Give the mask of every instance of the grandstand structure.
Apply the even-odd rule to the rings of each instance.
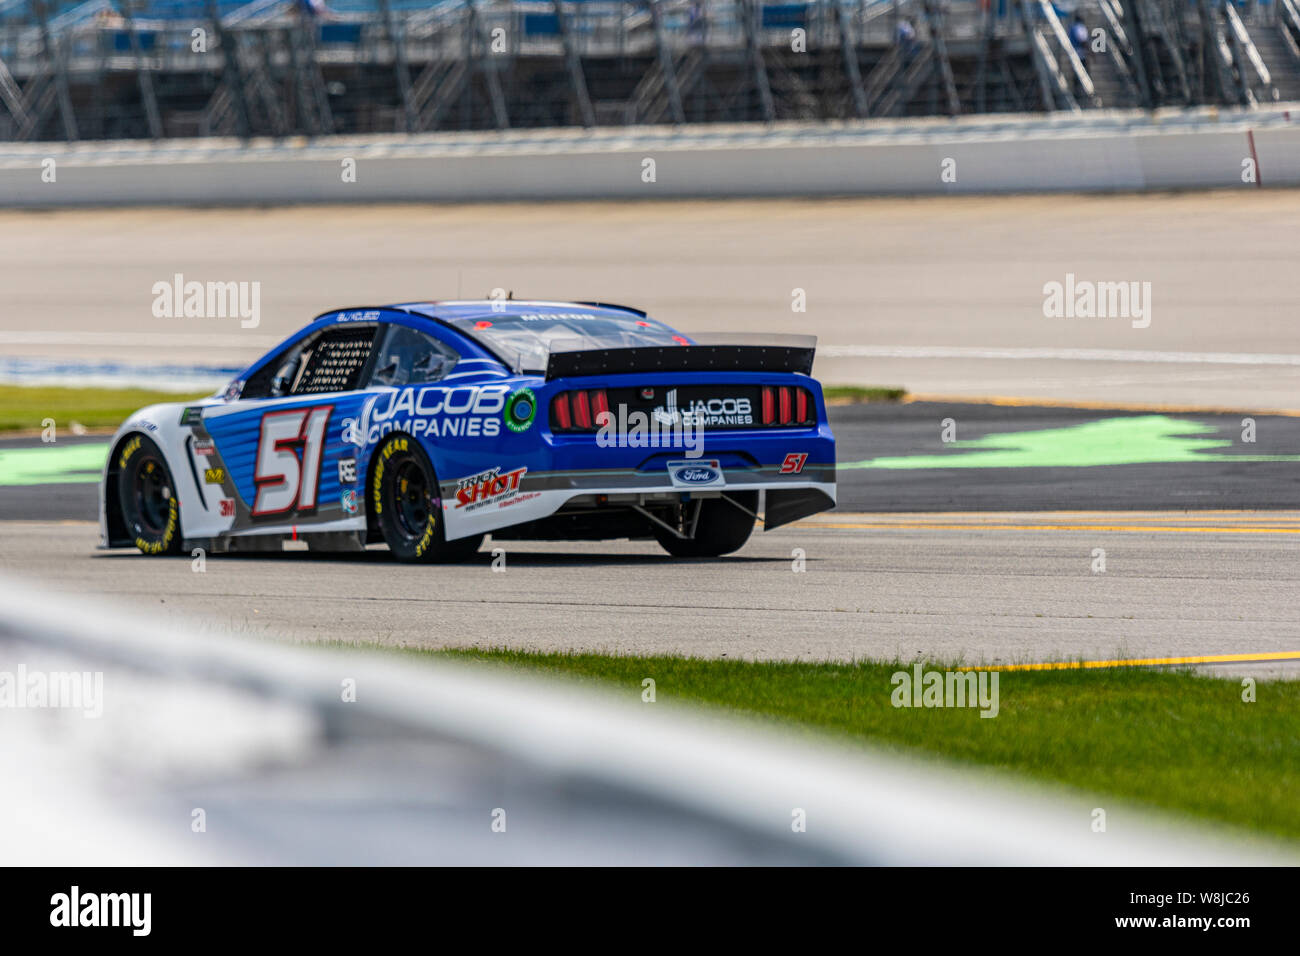
[[[1077,6],[1038,0],[448,0],[211,0],[0,0],[0,141],[79,140],[207,136],[274,137],[539,127],[842,119],[1214,104],[1245,106],[1300,99],[1300,0],[1234,3],[1221,0],[1076,0]],[[1091,37],[1080,56],[1068,33],[1078,15]]]

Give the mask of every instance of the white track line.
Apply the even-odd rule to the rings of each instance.
[[[170,347],[224,347],[233,349],[256,348],[269,348],[284,340],[284,335],[250,334],[238,331],[226,333],[190,333],[43,331],[0,330],[0,345],[73,346]]]
[[[826,345],[818,348],[819,356],[827,358],[864,358],[1042,360],[1182,364],[1210,364],[1276,366],[1300,366],[1300,355],[1264,353],[1186,352],[1103,349],[958,347],[954,346],[900,346]]]
[[[818,349],[820,356],[829,358],[972,359],[1011,360],[1053,360],[1102,362],[1268,366],[1300,366],[1300,355],[1273,353],[1187,352],[1145,350],[947,346],[825,345]],[[164,347],[192,347],[269,348],[284,339],[278,335],[231,333],[136,333],[35,331],[0,330],[0,345]]]

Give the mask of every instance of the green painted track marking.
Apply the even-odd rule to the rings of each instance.
[[[1218,431],[1213,425],[1160,415],[1109,418],[1066,427],[988,435],[976,440],[952,442],[945,453],[878,458],[838,464],[840,469],[905,469],[1074,467],[1151,463],[1220,462],[1279,462],[1300,461],[1300,455],[1246,455],[1221,453],[1235,444],[1231,440],[1205,437]],[[108,448],[107,442],[0,450],[0,486],[38,485],[48,483],[94,483],[99,481]]]
[[[54,444],[38,447],[14,449],[0,449],[0,486],[40,485],[50,483],[97,483],[100,479],[108,451],[108,443],[80,443],[73,445],[61,445]]]
[[[1232,440],[1202,437],[1218,431],[1213,425],[1158,415],[1107,418],[1068,427],[988,435],[976,440],[951,442],[947,447],[953,450],[939,454],[886,457],[837,464],[839,469],[907,469],[1081,467],[1150,463],[1300,461],[1300,455],[1255,455],[1221,454],[1215,450],[1233,447]]]

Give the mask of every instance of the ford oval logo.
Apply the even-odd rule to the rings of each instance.
[[[714,468],[699,466],[680,467],[674,472],[674,476],[677,481],[690,484],[703,484],[715,481],[721,476]]]

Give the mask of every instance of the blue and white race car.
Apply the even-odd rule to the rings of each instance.
[[[731,553],[745,544],[760,513],[768,529],[835,506],[835,448],[820,385],[810,377],[815,344],[811,337],[779,344],[705,344],[630,308],[604,304],[488,300],[415,303],[327,312],[277,347],[209,400],[145,407],[125,421],[111,445],[99,496],[103,547],[132,546],[152,556],[203,547],[212,552],[280,549],[285,538],[304,540],[314,550],[359,550],[381,541],[402,561],[455,560],[476,552],[486,533],[496,540],[593,540],[654,537],[672,556],[699,557]]]

